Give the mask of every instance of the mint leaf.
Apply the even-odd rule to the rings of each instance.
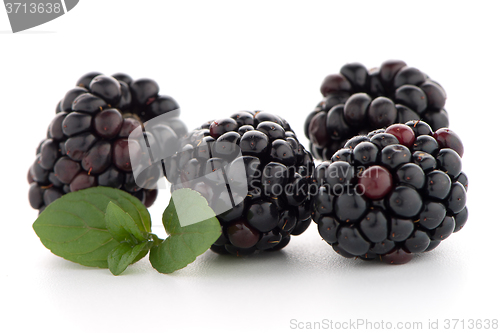
[[[150,241],[146,241],[138,244],[134,246],[129,243],[120,243],[119,245],[109,252],[107,262],[108,260],[108,266],[113,275],[118,275],[122,273],[130,264],[134,263],[141,253],[145,252],[145,254],[154,243]]]
[[[175,206],[175,209],[169,210],[167,221],[171,221],[172,217],[172,214],[176,213],[179,224],[166,223],[165,216],[166,211],[164,212],[163,219],[163,223],[165,228],[169,234],[177,231],[179,227],[183,227],[200,222],[215,216],[214,212],[208,205],[205,198],[201,196],[198,191],[193,193],[186,189],[184,190],[175,191],[172,195],[171,200]]]
[[[136,244],[146,241],[148,236],[147,233],[140,230],[138,224],[133,220],[131,216],[124,211],[118,206],[114,202],[109,202],[106,210],[105,219],[106,227],[116,241],[121,242],[127,241]]]
[[[113,202],[109,202],[106,211],[105,218],[105,222],[107,229],[115,240],[121,243],[110,251],[107,258],[109,268],[113,275],[120,275],[128,266],[144,256],[149,250],[153,244],[152,237],[145,232],[141,231],[139,227],[141,221],[134,221],[130,215]]]
[[[214,213],[208,205],[207,201],[198,192],[188,189],[180,189],[172,193],[172,197],[163,215],[163,223],[166,230],[170,236],[159,245],[152,247],[149,258],[153,267],[162,273],[171,273],[186,266],[195,260],[197,256],[205,252],[218,239],[221,234],[221,227]]]
[[[151,222],[149,213],[144,205],[136,198],[122,190],[105,187],[95,187],[67,194],[52,203],[42,212],[34,223],[33,228],[43,244],[55,254],[71,261],[87,266],[108,268],[108,254],[120,244],[106,227],[105,212],[110,201],[119,207],[131,217],[140,231],[147,234],[151,231]],[[146,255],[148,251],[142,251],[135,261]]]

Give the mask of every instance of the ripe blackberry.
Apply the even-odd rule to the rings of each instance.
[[[410,121],[405,124],[394,124],[383,130],[378,130],[349,139],[344,147],[334,154],[331,162],[324,162],[316,167],[315,181],[319,188],[315,197],[313,216],[321,236],[338,253],[348,258],[357,257],[368,260],[378,257],[385,262],[398,264],[408,262],[417,253],[429,251],[435,248],[452,233],[461,230],[467,220],[466,194],[468,183],[467,177],[461,167],[462,143],[456,134],[445,127],[434,132],[424,121]]]
[[[395,123],[404,123],[411,120],[422,120],[428,124],[435,130],[449,126],[448,115],[444,108],[446,97],[445,91],[439,84],[417,69],[412,67],[408,67],[404,61],[392,60],[383,63],[380,68],[376,68],[369,71],[361,64],[357,63],[346,64],[341,68],[340,73],[327,76],[322,83],[320,90],[324,98],[308,116],[305,123],[305,135],[311,142],[311,151],[316,159],[329,160],[334,152],[345,145],[346,141],[353,136],[360,134],[364,135],[373,130],[391,125]]]
[[[250,254],[257,250],[279,250],[288,244],[291,235],[298,235],[305,231],[311,222],[312,202],[309,192],[314,166],[312,156],[298,141],[296,135],[285,120],[277,116],[263,112],[242,111],[234,114],[230,117],[208,122],[192,132],[182,141],[180,151],[165,162],[166,176],[172,184],[172,189],[183,188],[191,188],[201,193],[216,213],[224,233],[211,249],[218,253],[230,253],[240,256]]]
[[[179,107],[172,97],[158,94],[158,84],[150,79],[133,80],[129,75],[119,73],[109,77],[96,72],[92,72],[81,77],[77,82],[77,86],[66,93],[65,97],[58,103],[55,117],[49,125],[47,136],[38,147],[36,159],[28,173],[28,180],[30,184],[29,200],[32,207],[41,211],[53,201],[66,193],[94,186],[107,186],[122,189],[137,197],[149,207],[154,201],[158,192],[154,186],[161,173],[160,167],[153,167],[148,170],[148,187],[144,181],[138,186],[139,179],[134,179],[132,172],[131,159],[143,153],[138,141],[129,137],[133,130],[152,118],[168,113],[171,120],[169,125],[155,125],[144,134],[149,136],[151,143],[155,140],[159,145],[169,143],[185,134],[187,130],[183,123],[176,118],[179,114]]]

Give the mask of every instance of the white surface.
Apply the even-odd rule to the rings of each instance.
[[[7,309],[0,312],[1,327],[15,327],[15,331],[96,332],[135,331],[178,332],[196,328],[201,332],[289,332],[291,319],[303,321],[366,319],[379,322],[422,321],[425,332],[430,319],[476,319],[499,319],[498,250],[499,229],[498,206],[498,147],[499,102],[498,6],[493,2],[397,2],[265,2],[194,2],[146,1],[134,2],[85,0],[65,16],[24,33],[10,35],[6,12],[0,9],[0,100],[4,130],[0,168],[2,177],[2,238],[3,260],[0,277],[1,301]],[[390,58],[401,59],[429,74],[446,88],[452,129],[460,135],[466,147],[463,165],[471,183],[468,195],[469,221],[461,232],[452,236],[431,253],[417,257],[409,264],[395,267],[345,259],[334,253],[320,238],[314,225],[301,237],[295,237],[282,252],[241,259],[206,253],[186,268],[171,275],[161,275],[151,268],[147,258],[128,268],[122,276],[114,277],[106,270],[86,268],[54,256],[43,247],[30,226],[38,214],[28,206],[26,173],[35,156],[35,150],[54,114],[55,104],[83,73],[96,70],[109,75],[122,70],[136,78],[149,77],[158,81],[162,93],[172,95],[181,105],[183,118],[191,129],[208,119],[222,117],[242,109],[260,109],[285,116],[306,146],[302,128],[304,118],[320,99],[319,87],[325,75],[337,72],[344,63],[358,61],[372,68]],[[160,216],[169,196],[163,192],[151,211],[156,231],[161,232]]]

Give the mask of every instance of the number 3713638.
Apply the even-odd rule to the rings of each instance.
[[[446,319],[444,322],[444,329],[477,329],[475,330],[483,329],[493,329],[495,330],[499,328],[499,323],[498,319],[467,319],[469,320],[463,319]]]
[[[59,14],[62,10],[61,3],[5,3],[6,9],[8,14],[14,13],[17,14],[35,14],[39,13],[40,14],[45,13],[49,14],[54,13]]]

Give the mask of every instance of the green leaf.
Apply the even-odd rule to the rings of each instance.
[[[173,192],[170,202],[163,215],[163,223],[167,232],[170,236],[159,245],[152,248],[149,257],[151,263],[155,269],[162,273],[171,273],[186,266],[195,260],[197,256],[205,252],[218,239],[221,234],[221,227],[213,211],[208,205],[207,201],[198,192],[188,189],[181,189]]]
[[[106,210],[105,219],[106,227],[116,241],[121,242],[127,241],[136,244],[146,241],[148,236],[147,233],[141,231],[137,223],[133,220],[131,216],[113,202],[109,202]]]
[[[42,212],[34,223],[33,228],[43,244],[55,254],[71,261],[87,266],[107,268],[108,264],[108,254],[120,244],[106,228],[105,214],[109,202],[113,202],[131,217],[140,231],[147,234],[151,231],[151,222],[149,213],[146,208],[138,199],[124,191],[106,187],[95,187],[67,194],[52,203]],[[142,251],[141,256],[146,255],[147,251]]]
[[[107,262],[108,260],[108,266],[113,275],[118,275],[122,273],[129,265],[135,262],[137,257],[145,250],[147,254],[147,250],[153,245],[153,241],[146,241],[133,246],[128,243],[120,243],[119,245],[109,252]]]

